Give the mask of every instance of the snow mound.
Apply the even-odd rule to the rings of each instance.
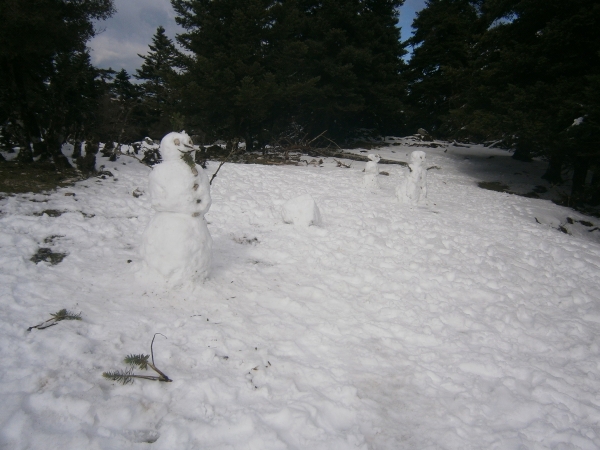
[[[499,180],[528,192],[547,168],[544,162],[521,163],[504,150],[450,145],[426,150],[428,162],[442,168],[427,179],[431,206],[410,209],[398,202],[393,191],[405,167],[388,164],[375,199],[361,187],[362,166],[340,169],[331,157],[317,167],[224,164],[211,188],[212,205],[206,216],[214,250],[210,277],[202,283],[176,289],[142,286],[132,276],[144,227],[156,213],[150,195],[132,195],[138,189],[147,193],[150,169],[129,157],[100,161],[115,176],[91,178],[54,192],[0,197],[0,449],[69,450],[334,449],[410,450],[415,449],[600,449],[600,281],[600,221],[543,200],[478,188],[477,180]],[[125,386],[102,377],[102,372],[126,369],[122,358],[129,354],[149,354],[154,333],[153,359],[173,383],[139,379]],[[327,215],[327,228],[295,228],[282,223],[281,205],[302,193],[311,195]],[[408,162],[415,142],[407,139],[375,150],[385,160]],[[44,330],[25,331],[64,308],[81,315],[81,320],[62,321]],[[61,261],[47,261],[49,253],[66,255]],[[207,176],[215,172],[220,163],[208,162]],[[557,219],[569,233],[556,229]]]
[[[319,209],[315,201],[308,193],[290,200],[283,205],[281,213],[282,214],[282,218],[285,223],[298,225],[306,227],[313,225],[319,226],[322,222]]]

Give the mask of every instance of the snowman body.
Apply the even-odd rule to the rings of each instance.
[[[397,188],[396,192],[399,202],[414,205],[423,205],[427,203],[427,179],[426,156],[425,152],[421,151],[414,151],[411,155],[409,166],[409,172]]]
[[[376,189],[379,187],[378,178],[379,171],[378,167],[378,163],[380,160],[380,156],[375,154],[369,154],[368,156],[369,160],[366,164],[364,171],[363,181],[362,182],[363,186],[367,189]]]
[[[161,140],[160,153],[164,160],[150,173],[148,190],[152,207],[156,212],[143,233],[141,253],[145,265],[144,269],[151,278],[161,277],[170,284],[181,284],[205,279],[208,275],[212,259],[212,240],[203,215],[209,210],[211,204],[210,185],[206,175],[200,166],[186,163],[181,156],[191,150],[191,139],[184,133],[170,133]]]

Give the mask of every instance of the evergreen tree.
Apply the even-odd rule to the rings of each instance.
[[[188,31],[179,37],[179,42],[193,54],[186,68],[184,93],[181,100],[189,115],[197,118],[198,125],[226,137],[242,136],[250,149],[254,139],[276,134],[294,121],[300,122],[311,132],[317,134],[327,129],[340,135],[359,127],[396,127],[400,117],[402,89],[399,76],[404,50],[398,39],[397,10],[402,0],[384,0],[352,1],[328,0],[321,2],[302,0],[275,1],[271,0],[172,0],[178,15],[177,21]]]
[[[101,92],[96,79],[98,74],[97,70],[91,65],[89,53],[84,51],[57,54],[54,66],[54,70],[46,84],[45,100],[37,112],[40,122],[44,126],[43,133],[44,140],[37,145],[42,157],[51,155],[58,166],[67,167],[69,163],[60,150],[61,145],[70,137],[79,142],[92,132],[91,128],[94,120]]]
[[[70,1],[66,0],[3,0],[0,4],[0,95],[1,120],[12,128],[14,138],[18,140],[21,148],[19,160],[32,161],[31,143],[43,143],[41,150],[51,156],[57,165],[63,165],[65,160],[60,151],[61,140],[75,115],[67,114],[63,119],[67,121],[59,126],[55,116],[56,87],[62,74],[72,77],[73,71],[66,70],[67,60],[72,62],[71,69],[77,66],[76,58],[85,59],[85,43],[95,34],[93,21],[108,18],[113,12],[113,0]],[[90,68],[84,63],[82,67],[86,71]]]
[[[595,31],[600,23],[600,4],[593,0],[574,0],[568,3],[558,0],[488,0],[484,5],[484,11],[491,26],[479,42],[479,57],[472,72],[476,86],[466,100],[466,107],[459,114],[466,130],[480,134],[483,127],[487,133],[512,141],[516,148],[515,158],[527,160],[534,156],[542,156],[549,159],[550,165],[545,177],[553,182],[560,182],[562,165],[567,164],[573,168],[571,203],[584,201],[583,186],[588,170],[597,158],[597,152],[585,143],[594,129],[586,124],[581,128],[571,127],[575,118],[588,116],[592,108],[588,98],[592,79],[600,73],[600,35]],[[599,138],[596,128],[595,141]],[[575,130],[588,130],[581,133]]]
[[[319,78],[311,105],[303,111],[305,120],[311,123],[314,133],[328,129],[338,136],[345,135],[357,128],[375,128],[382,132],[398,131],[402,127],[404,88],[400,75],[405,66],[402,57],[406,52],[400,41],[400,30],[397,26],[398,20],[398,9],[402,4],[403,0],[371,0],[365,1],[329,0],[319,1],[309,0],[301,3],[303,13],[306,19],[306,43],[308,47],[307,63],[310,76]]]
[[[414,48],[406,75],[409,85],[409,103],[412,109],[410,121],[413,131],[419,126],[443,134],[452,133],[446,126],[446,119],[451,110],[460,107],[460,94],[467,89],[469,78],[467,74],[476,55],[473,51],[483,24],[480,15],[481,0],[427,0],[425,8],[418,13],[413,23],[414,34],[406,43]]]
[[[141,109],[141,88],[131,82],[131,78],[125,69],[121,69],[118,73],[111,70],[104,71],[102,82],[104,92],[102,97],[96,135],[98,139],[106,143],[103,153],[109,157],[114,157],[116,149],[112,145],[117,145],[143,138],[145,130],[142,130],[143,116]]]
[[[182,103],[187,114],[196,118],[196,124],[208,131],[225,138],[244,137],[250,145],[268,120],[267,114],[278,89],[272,73],[266,66],[265,61],[269,45],[268,37],[272,23],[268,10],[272,0],[196,0],[190,1],[174,0],[173,5],[178,15],[177,22],[188,30],[178,38],[181,44],[194,54],[188,61],[184,77],[185,85],[182,95]]]
[[[164,27],[160,26],[153,37],[152,42],[149,46],[150,51],[145,55],[138,55],[144,60],[141,68],[136,70],[135,78],[142,81],[143,108],[146,115],[145,124],[150,131],[149,136],[156,138],[163,136],[166,132],[171,131],[171,115],[176,112],[174,108],[174,87],[177,74],[176,69],[182,66],[182,56],[173,43],[166,35]]]

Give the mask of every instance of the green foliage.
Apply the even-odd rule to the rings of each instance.
[[[94,75],[85,47],[86,42],[95,34],[93,21],[108,18],[114,11],[112,0],[69,1],[65,0],[3,0],[0,6],[0,51],[0,123],[6,124],[11,133],[11,138],[20,144],[19,159],[24,162],[32,161],[31,143],[38,144],[39,151],[42,156],[51,157],[57,166],[64,167],[67,163],[59,148],[66,136],[82,126],[86,111],[94,97]],[[83,91],[79,97],[75,94]]]
[[[195,170],[197,174],[196,164],[193,158],[192,157],[190,152],[183,152],[185,153],[181,153],[181,158],[190,168],[194,173]]]
[[[594,0],[577,0],[566,2],[559,0],[430,0],[415,21],[416,31],[410,42],[417,46],[409,65],[411,102],[417,113],[417,118],[438,128],[439,132],[451,137],[478,141],[499,140],[515,149],[514,158],[527,161],[536,156],[547,158],[550,163],[545,178],[553,182],[560,182],[562,167],[572,167],[572,204],[589,201],[595,195],[586,193],[585,182],[588,170],[599,167],[600,152],[595,144],[600,138],[596,108],[595,81],[600,74],[600,35],[596,31],[600,22],[600,4]],[[571,126],[576,118],[582,118],[580,126]],[[596,197],[600,202],[600,192]]]
[[[119,370],[103,372],[103,377],[115,381],[119,382],[125,385],[133,382],[135,378],[139,378],[156,381],[167,382],[173,381],[155,366],[153,352],[153,345],[156,335],[161,333],[156,333],[153,337],[151,344],[151,355],[137,354],[133,354],[127,355],[124,359],[124,363],[130,367],[126,370]],[[138,375],[133,372],[134,367],[137,367],[142,370],[147,370],[149,367],[158,374],[158,376],[144,375]]]
[[[119,370],[103,372],[102,376],[110,380],[118,382],[124,384],[122,385],[132,384],[134,381],[133,369],[129,369],[127,370]]]
[[[137,354],[137,355],[132,354],[125,357],[124,362],[129,365],[138,367],[142,370],[147,370],[148,364],[148,360],[150,356],[150,355]]]
[[[255,139],[262,141],[280,133],[296,120],[315,136],[327,129],[340,135],[358,127],[395,127],[401,119],[402,84],[399,76],[404,50],[399,41],[399,30],[396,26],[399,0],[342,1],[328,0],[321,2],[291,0],[283,2],[268,0],[172,0],[178,16],[176,20],[187,30],[177,39],[192,55],[187,61],[182,79],[181,104],[193,127],[214,131],[218,136],[226,138],[244,137],[249,150]]]
[[[436,134],[445,133],[445,118],[452,110],[461,106],[460,96],[469,86],[469,77],[465,77],[475,56],[474,48],[484,25],[480,16],[480,0],[429,0],[425,9],[418,13],[413,23],[416,32],[406,43],[413,47],[413,54],[405,74],[409,87],[408,101],[411,108],[411,116],[409,122],[413,131],[422,126]]]
[[[112,147],[112,143],[122,144],[141,139],[147,135],[145,125],[145,117],[142,105],[143,92],[141,86],[131,83],[131,77],[124,68],[117,72],[110,70],[102,71],[101,85],[102,93],[98,110],[98,119],[94,128],[96,139],[107,144],[103,153],[108,157],[119,149]]]
[[[136,71],[135,78],[142,81],[141,87],[142,91],[142,108],[144,116],[142,120],[145,128],[149,130],[148,136],[155,138],[160,138],[166,133],[173,130],[182,130],[184,126],[181,120],[174,124],[173,117],[180,119],[180,114],[176,111],[177,105],[176,98],[177,80],[179,76],[177,69],[182,67],[184,58],[171,40],[166,36],[164,27],[160,26],[153,37],[152,42],[149,46],[149,52],[145,55],[138,55],[144,60],[141,68]]]
[[[39,329],[41,330],[55,325],[59,322],[63,320],[81,320],[81,313],[74,313],[66,309],[62,309],[57,312],[49,315],[53,317],[37,325],[28,328],[27,331],[31,331],[33,329]]]
[[[50,315],[57,321],[66,320],[81,320],[81,313],[74,313],[66,309],[62,309],[56,313]]]

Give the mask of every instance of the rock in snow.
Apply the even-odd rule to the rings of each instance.
[[[207,277],[211,263],[212,240],[203,216],[211,207],[210,185],[207,177],[201,167],[193,163],[191,158],[184,160],[185,156],[193,150],[192,141],[186,133],[169,133],[162,139],[160,149],[163,160],[149,175],[149,190],[152,208],[157,212],[144,231],[140,252],[144,261],[138,274],[140,278],[148,277],[154,280],[157,276],[169,283],[177,284],[201,280]]]
[[[282,218],[285,223],[293,224],[307,227],[311,225],[321,225],[321,217],[319,209],[314,200],[309,194],[306,194],[292,199],[283,205],[282,210]]]

